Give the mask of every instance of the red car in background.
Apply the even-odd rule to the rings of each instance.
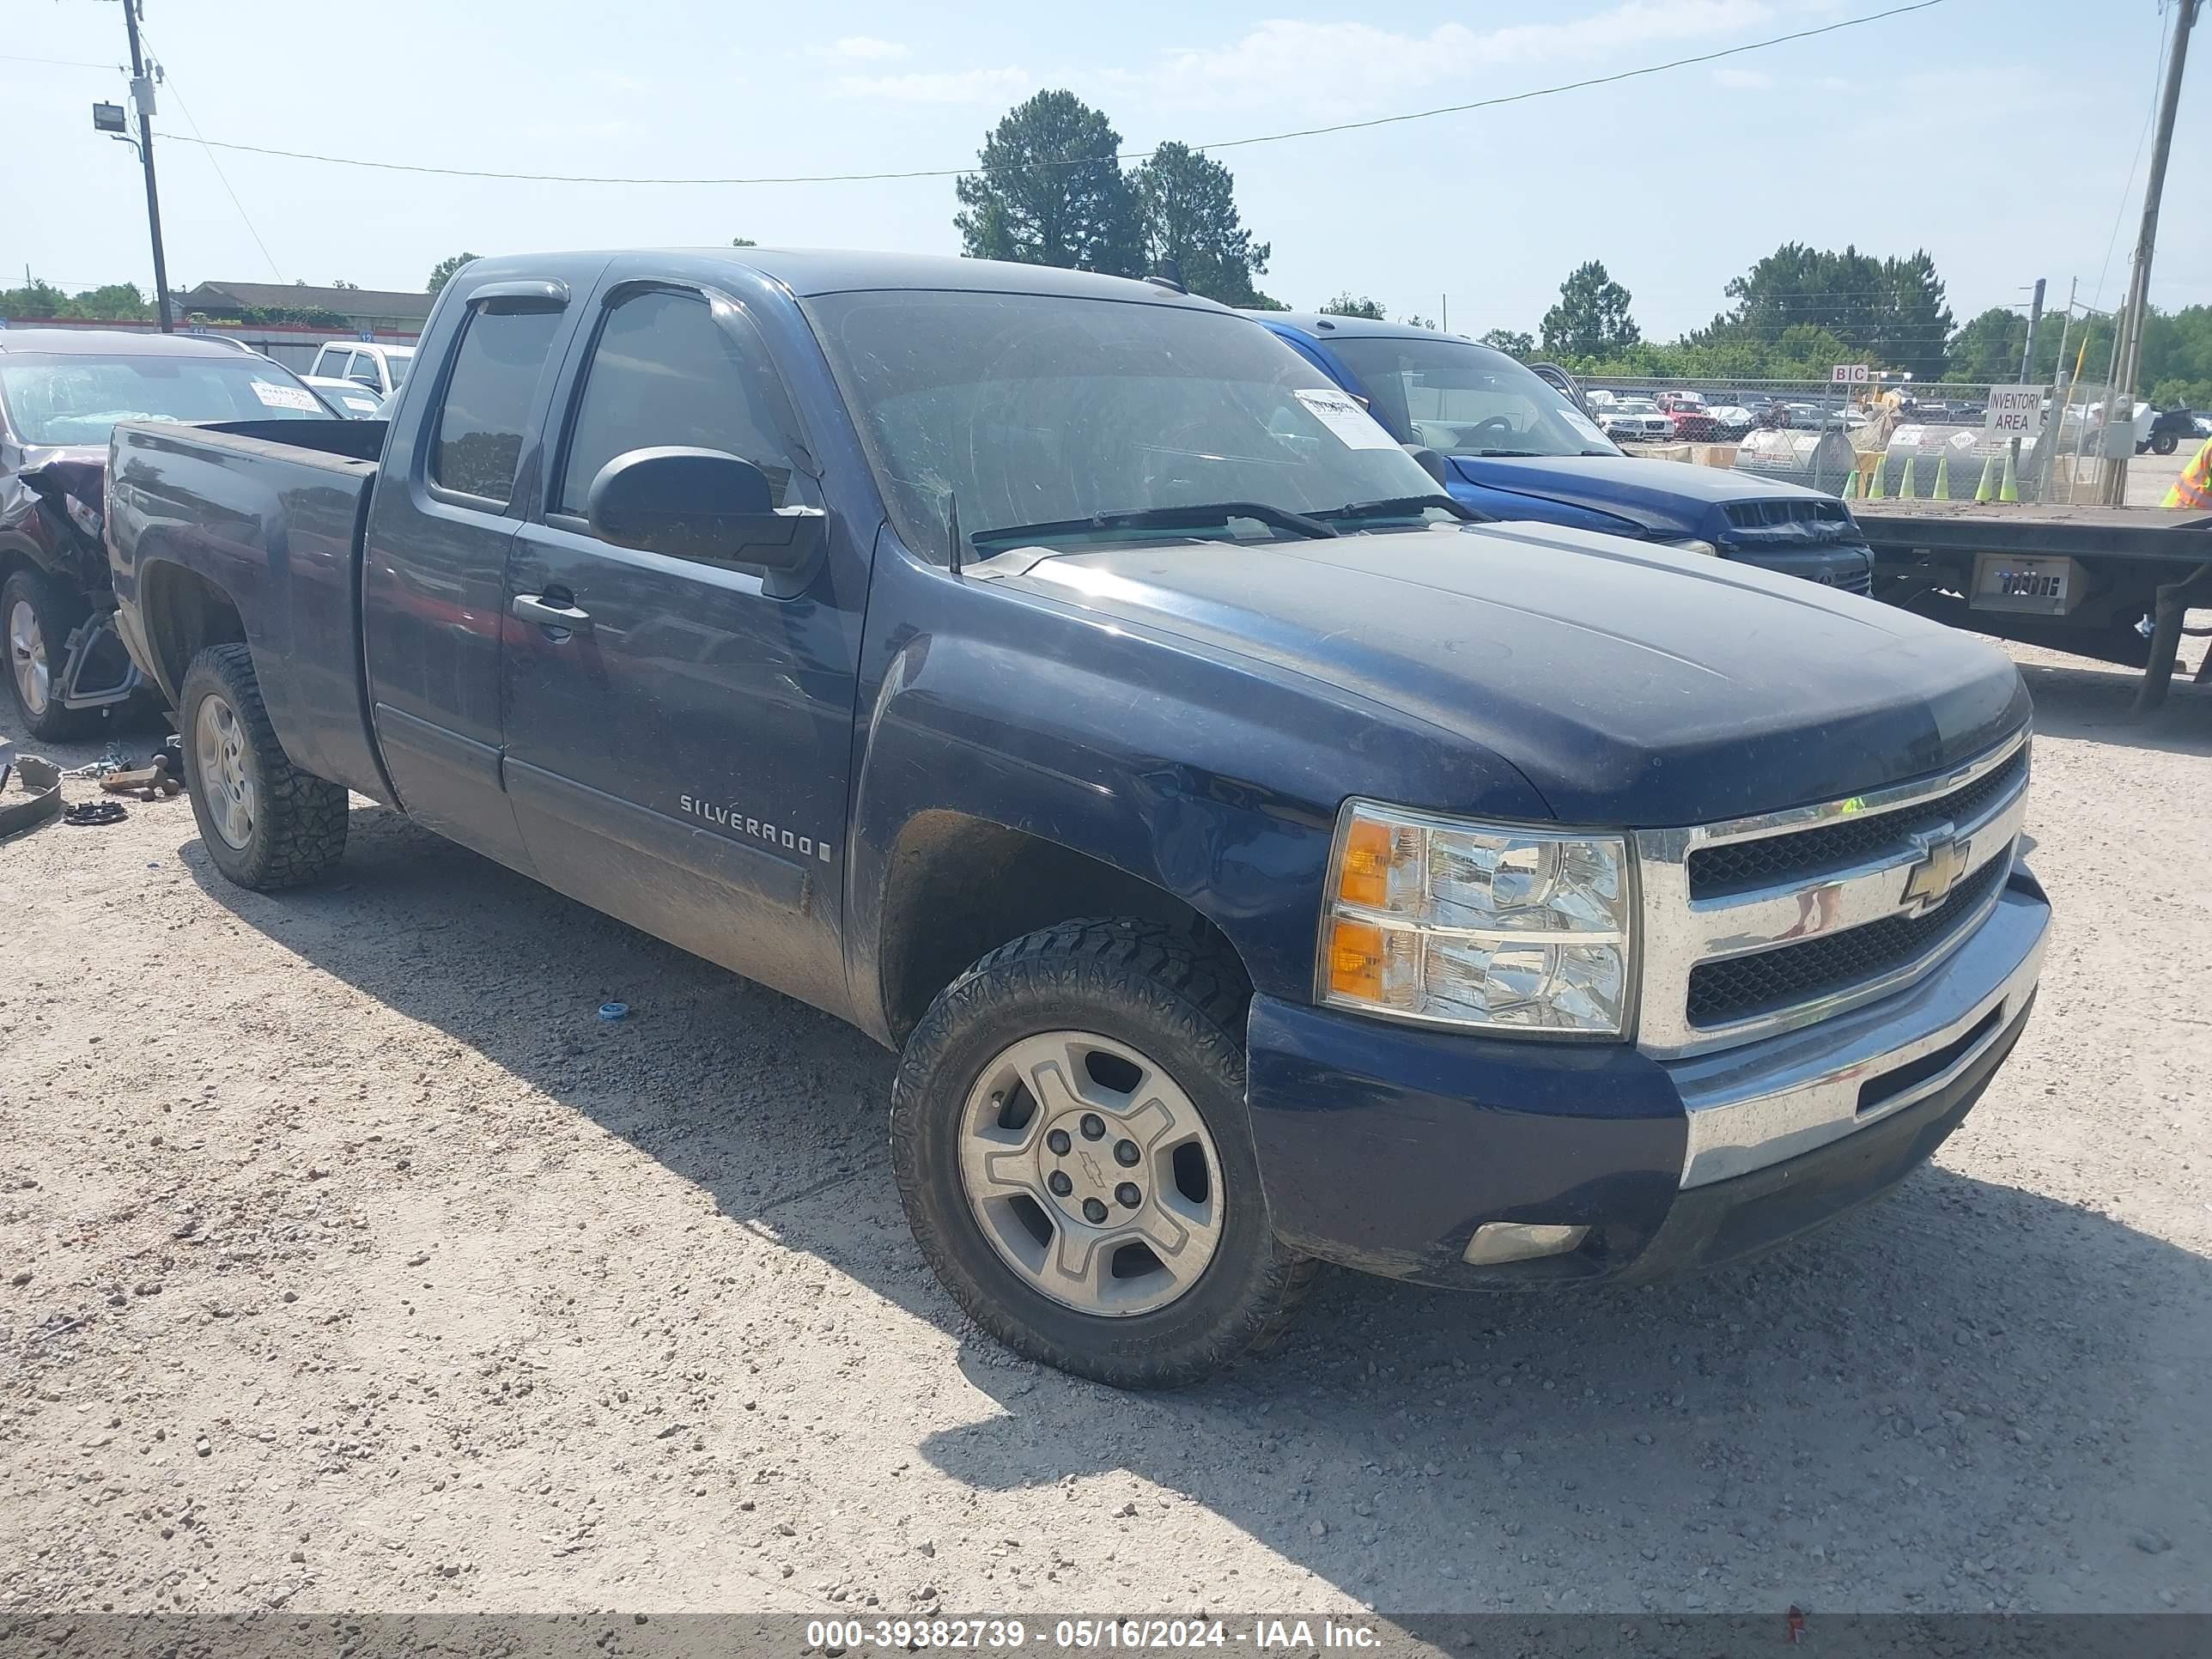
[[[1675,441],[1707,442],[1722,441],[1727,434],[1700,393],[1683,392],[1660,392],[1655,399],[1660,410],[1667,415],[1673,428],[1672,436]]]

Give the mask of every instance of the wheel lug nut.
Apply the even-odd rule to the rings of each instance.
[[[1141,1201],[1141,1193],[1133,1182],[1124,1182],[1119,1184],[1115,1190],[1116,1200],[1123,1207],[1133,1209],[1139,1206]]]
[[[1117,1163],[1125,1167],[1135,1167],[1140,1157],[1139,1150],[1134,1142],[1125,1138],[1117,1141],[1114,1150],[1114,1155]]]
[[[1084,1201],[1083,1212],[1085,1219],[1094,1224],[1102,1224],[1106,1220],[1109,1212],[1105,1205],[1096,1198],[1088,1198]]]
[[[1055,1128],[1048,1133],[1046,1144],[1053,1153],[1059,1156],[1065,1156],[1070,1152],[1072,1145],[1071,1139],[1064,1130]]]
[[[1094,1140],[1101,1139],[1105,1134],[1105,1126],[1102,1118],[1095,1114],[1085,1114],[1080,1121],[1080,1131],[1085,1139]]]
[[[1071,1194],[1073,1188],[1072,1180],[1065,1171],[1054,1170],[1048,1177],[1047,1185],[1054,1196],[1066,1197]]]

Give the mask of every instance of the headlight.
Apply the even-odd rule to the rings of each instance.
[[[1709,556],[1719,557],[1719,550],[1714,543],[1699,538],[1666,540],[1662,544],[1678,550]]]
[[[1619,836],[1541,830],[1436,817],[1354,799],[1342,810],[1333,856],[1317,976],[1320,1000],[1328,1006],[1437,1024],[1484,1028],[1502,1035],[1625,1036],[1633,967],[1633,900],[1626,841]]]
[[[100,538],[101,522],[99,512],[71,494],[64,494],[66,514],[82,533],[96,541]]]

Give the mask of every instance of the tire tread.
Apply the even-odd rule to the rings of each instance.
[[[1002,995],[1075,991],[1133,994],[1190,1037],[1243,1096],[1244,1068],[1243,1018],[1251,993],[1241,963],[1166,923],[1098,916],[1071,920],[1008,942],[982,956],[939,994],[909,1041],[893,1087],[892,1137],[903,1200],[918,1242],[943,1282],[979,1327],[1015,1352],[1117,1388],[1164,1388],[1192,1383],[1274,1343],[1288,1327],[1322,1263],[1294,1252],[1263,1227],[1262,1256],[1235,1315],[1202,1341],[1154,1349],[1120,1340],[1079,1350],[1039,1329],[950,1269],[954,1259],[929,1210],[907,1188],[919,1166],[915,1119],[927,1080],[956,1035]]]
[[[233,643],[210,647],[193,659],[181,688],[179,721],[188,757],[195,753],[191,723],[196,717],[191,684],[202,676],[213,678],[246,728],[255,765],[262,811],[253,846],[237,856],[238,870],[216,857],[225,876],[254,890],[276,890],[303,885],[322,878],[343,854],[348,832],[348,795],[343,787],[301,769],[287,757],[275,733],[253,669],[250,646]],[[216,840],[204,827],[203,838],[215,854]]]

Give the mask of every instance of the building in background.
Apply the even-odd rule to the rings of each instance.
[[[180,320],[199,314],[211,323],[243,320],[278,321],[285,313],[326,311],[341,318],[347,331],[357,333],[418,335],[435,297],[428,293],[264,283],[206,282],[172,298]]]

